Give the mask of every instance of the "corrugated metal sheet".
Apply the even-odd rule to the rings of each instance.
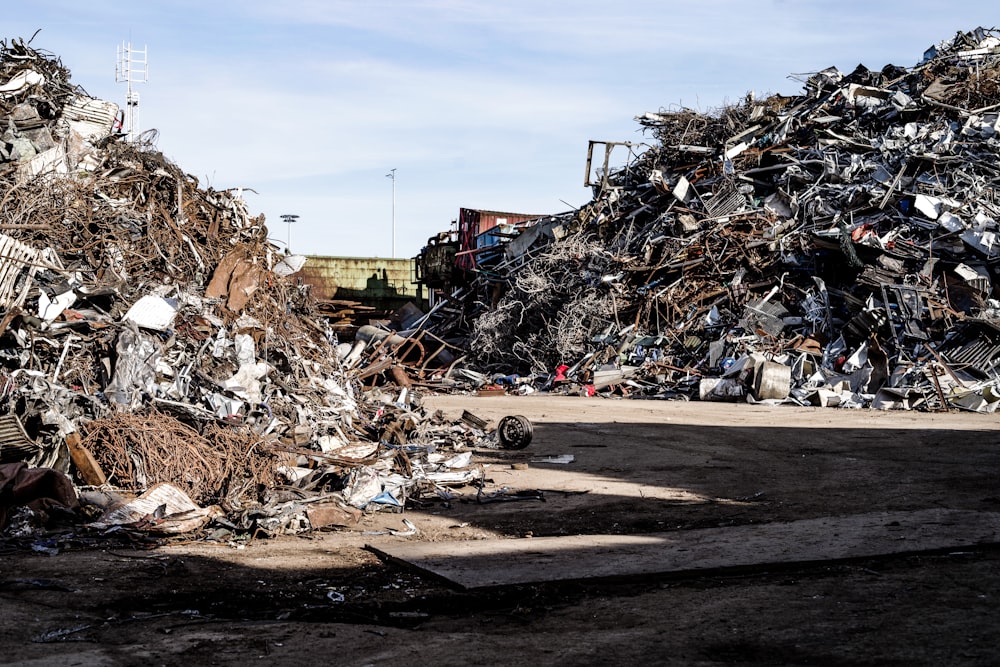
[[[312,293],[320,300],[336,299],[338,291],[347,290],[354,292],[367,291],[373,296],[388,296],[394,293],[400,296],[414,297],[418,295],[417,286],[411,283],[415,274],[414,261],[408,258],[372,258],[350,257],[310,256],[304,266],[295,276],[312,286]]]
[[[6,462],[25,461],[29,460],[41,451],[41,447],[29,438],[19,418],[15,414],[0,415],[0,462]]]

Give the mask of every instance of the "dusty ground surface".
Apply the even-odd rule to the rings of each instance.
[[[534,442],[522,452],[486,452],[480,457],[495,485],[543,492],[545,500],[480,503],[469,488],[448,504],[437,501],[406,513],[373,515],[354,529],[252,543],[241,549],[197,543],[173,544],[149,550],[133,546],[64,542],[54,557],[0,542],[0,664],[49,665],[368,665],[411,664],[464,665],[529,664],[1000,665],[1000,549],[962,549],[870,559],[608,582],[580,581],[469,593],[379,559],[363,547],[407,540],[460,540],[582,534],[678,531],[878,511],[941,508],[1000,512],[1000,421],[997,416],[868,412],[718,404],[544,397],[486,398],[451,396],[426,399],[455,418],[465,408],[486,419],[521,413],[534,423]],[[419,527],[417,536],[370,535],[401,526],[403,516]],[[534,458],[572,453],[571,464],[531,463]]]

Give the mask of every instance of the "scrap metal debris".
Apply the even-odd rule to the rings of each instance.
[[[412,391],[386,392],[375,386],[400,363],[453,363],[456,357],[432,336],[407,338],[375,332],[355,345],[338,341],[329,317],[292,275],[306,258],[284,256],[269,241],[263,215],[251,216],[239,189],[206,188],[156,150],[154,131],[129,142],[121,132],[118,106],[93,98],[75,84],[59,59],[16,39],[0,42],[0,461],[73,474],[79,487],[101,486],[117,493],[83,495],[97,503],[91,528],[123,525],[170,533],[213,520],[225,530],[268,535],[349,523],[363,510],[402,509],[409,498],[482,479],[482,467],[457,454],[494,437],[492,428],[451,423],[425,411]]]
[[[430,377],[438,388],[466,390],[508,379],[502,391],[524,393],[532,390],[654,398],[769,401],[808,405],[992,412],[1000,402],[1000,300],[996,291],[1000,246],[1000,32],[979,28],[931,47],[915,67],[859,68],[846,74],[832,68],[799,77],[805,89],[797,96],[747,97],[710,114],[682,108],[643,114],[636,119],[650,137],[650,145],[608,144],[631,152],[625,167],[588,177],[595,199],[576,211],[522,223],[519,235],[497,246],[493,262],[480,262],[464,284],[455,284],[421,324],[424,331],[468,350],[471,373],[454,368]]]

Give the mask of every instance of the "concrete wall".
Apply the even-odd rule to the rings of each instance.
[[[353,257],[308,256],[306,264],[296,275],[305,283],[312,285],[312,293],[320,300],[339,299],[356,299],[362,296],[370,298],[381,298],[397,296],[418,298],[418,286],[411,283],[415,277],[414,260],[409,258],[375,258]]]

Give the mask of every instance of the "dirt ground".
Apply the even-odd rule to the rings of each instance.
[[[540,536],[678,531],[890,510],[956,509],[1000,512],[1000,422],[996,416],[964,413],[935,414],[562,397],[497,397],[439,396],[425,400],[454,418],[465,408],[486,419],[522,413],[534,424],[534,440],[526,450],[478,454],[494,487],[541,492],[515,502],[478,502],[474,490],[463,489],[450,501],[437,500],[402,514],[372,514],[355,528],[251,543],[243,548],[179,541],[152,549],[61,540],[57,556],[9,541],[0,543],[0,664],[39,665],[420,665],[615,665],[620,664],[745,665],[1000,665],[1000,549],[968,548],[847,561],[605,581],[584,580],[466,592],[402,566],[383,563],[364,545]],[[418,527],[413,536],[386,535],[388,529],[404,530],[403,517]],[[575,459],[567,465],[532,461],[568,453]]]

